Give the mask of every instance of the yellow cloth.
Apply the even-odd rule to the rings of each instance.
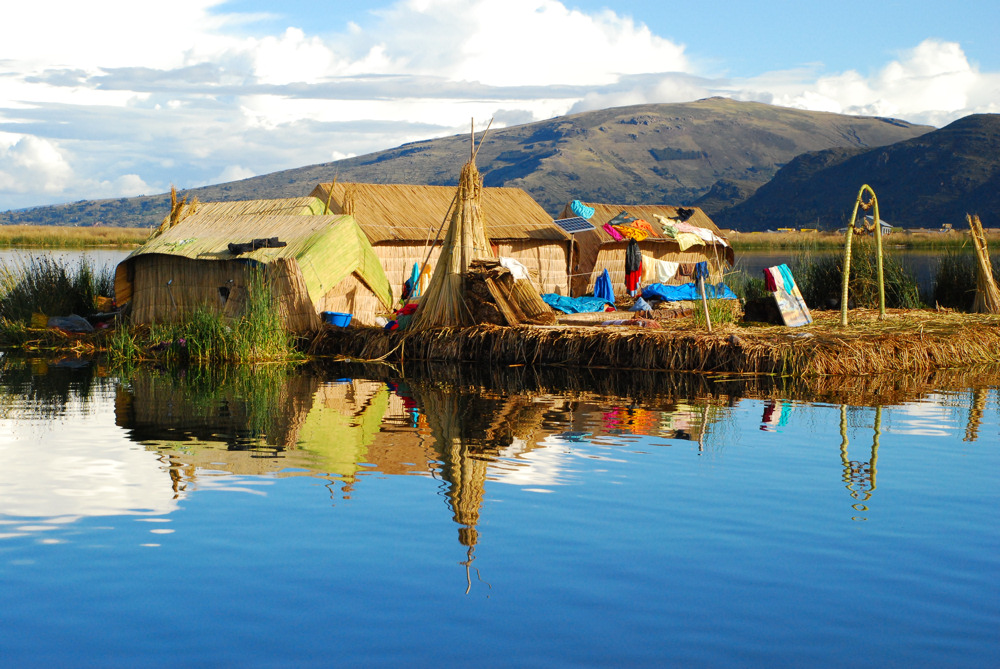
[[[694,233],[683,232],[676,235],[675,240],[678,244],[682,252],[693,246],[704,245],[704,240]]]
[[[643,241],[650,235],[647,231],[623,225],[613,225],[612,227],[620,233],[623,237],[635,239],[637,241]]]

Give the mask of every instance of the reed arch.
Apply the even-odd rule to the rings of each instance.
[[[841,306],[841,326],[847,326],[847,317],[850,267],[853,237],[856,219],[859,208],[865,211],[873,209],[873,224],[870,229],[863,221],[860,234],[873,231],[876,242],[876,255],[879,298],[879,320],[886,318],[881,226],[881,222],[876,194],[869,185],[863,184],[859,190],[851,217],[847,226],[843,267]],[[863,200],[866,193],[871,197],[867,200]]]

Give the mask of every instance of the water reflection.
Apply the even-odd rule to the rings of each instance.
[[[876,488],[877,460],[882,419],[882,407],[876,407],[870,456],[868,461],[851,460],[848,451],[849,444],[848,433],[848,405],[840,405],[840,430],[841,438],[840,453],[843,466],[843,480],[850,495],[857,502],[851,507],[859,513],[868,512],[867,504],[871,498]],[[867,520],[866,516],[854,516],[852,520]]]
[[[979,387],[952,393],[933,390],[957,379],[946,374],[918,379],[820,379],[794,383],[787,379],[722,377],[617,371],[515,368],[507,370],[424,364],[398,370],[387,367],[306,366],[202,371],[143,368],[113,379],[101,365],[75,360],[46,361],[2,359],[2,419],[23,435],[33,427],[44,448],[26,449],[24,437],[0,438],[4,464],[0,490],[4,516],[61,522],[86,516],[172,513],[184,496],[228,477],[320,477],[335,500],[348,500],[367,475],[416,476],[441,481],[438,490],[456,529],[470,587],[489,486],[516,485],[527,491],[547,492],[573,481],[573,462],[587,446],[604,443],[615,449],[637,442],[650,447],[689,443],[695,455],[709,453],[716,457],[747,440],[746,426],[735,423],[741,402],[758,402],[759,429],[778,439],[809,432],[823,401],[839,408],[839,469],[857,520],[866,520],[877,485],[878,448],[883,431],[883,406],[891,403],[889,431],[895,434],[950,434],[964,414],[964,440],[976,442],[992,391],[979,379]],[[87,406],[113,395],[113,425],[119,429],[85,443],[60,429],[59,418],[71,420],[77,433],[86,422],[107,419]],[[868,459],[859,459],[848,433],[872,430]]]

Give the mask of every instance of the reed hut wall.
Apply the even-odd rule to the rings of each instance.
[[[310,196],[329,204],[330,214],[351,213],[374,247],[395,294],[399,294],[403,283],[410,275],[414,261],[422,264],[427,255],[428,243],[433,243],[447,216],[456,193],[456,187],[395,184],[327,183],[317,185]],[[527,267],[542,291],[566,294],[568,283],[568,250],[571,237],[554,225],[550,215],[521,188],[481,188],[481,204],[486,232],[495,254],[516,259]],[[440,238],[432,253],[430,263],[433,269],[440,254]]]
[[[251,273],[262,265],[238,261],[199,261],[177,256],[150,254],[135,258],[132,265],[135,275],[132,286],[131,308],[133,321],[140,323],[175,323],[189,318],[199,309],[206,309],[221,316],[235,318],[242,314],[247,297]],[[266,276],[271,286],[275,307],[281,315],[286,328],[295,333],[318,329],[319,318],[306,290],[298,264],[293,260],[288,260],[282,266]]]

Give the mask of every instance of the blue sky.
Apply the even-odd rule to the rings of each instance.
[[[973,112],[1000,113],[1000,50],[994,45],[1000,17],[994,2],[859,2],[619,2],[539,0],[404,0],[364,2],[174,0],[167,10],[131,0],[53,1],[3,8],[0,23],[0,210],[93,198],[133,196],[221,182],[390,148],[405,142],[466,131],[470,118],[503,126],[599,108],[651,102],[682,102],[715,95],[839,113],[889,116],[939,126]]]

